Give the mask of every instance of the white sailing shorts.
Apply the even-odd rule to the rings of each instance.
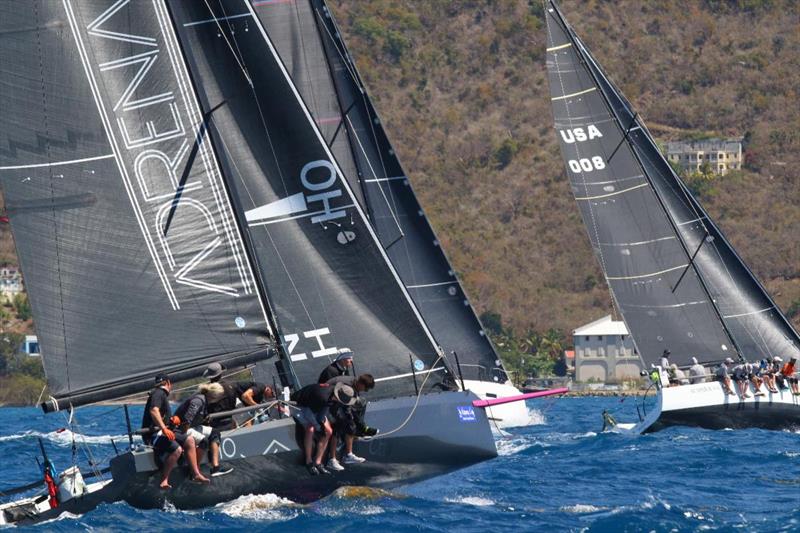
[[[196,446],[200,446],[211,435],[212,429],[210,426],[199,425],[188,429],[186,433],[187,437],[190,436],[194,438]]]

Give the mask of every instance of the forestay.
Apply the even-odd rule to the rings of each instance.
[[[294,2],[253,2],[254,8],[294,81],[353,188],[365,206],[371,222],[386,252],[436,340],[448,356],[453,350],[458,354],[465,379],[507,380],[498,357],[490,343],[436,237],[389,140],[326,3],[321,0],[299,0]]]
[[[547,8],[548,45],[547,60],[556,129],[572,187],[593,246],[615,300],[646,363],[655,363],[664,349],[671,349],[674,362],[686,364],[692,355],[709,361],[738,354],[751,361],[766,356],[799,356],[800,338],[660,153],[648,131],[629,104],[607,78],[583,44],[571,30],[552,1]]]
[[[371,373],[380,380],[375,396],[414,393],[411,360],[417,371],[428,372],[438,357],[435,345],[375,237],[361,207],[272,44],[271,40],[247,1],[169,2],[198,92],[210,121],[212,136],[220,151],[238,207],[246,215],[248,239],[253,248],[283,342],[301,384],[315,382],[321,369],[331,361],[339,347],[349,347],[356,353],[357,371]],[[443,373],[437,371],[428,383],[439,382]]]
[[[156,372],[201,369],[212,360],[265,358],[270,333],[217,163],[178,52],[169,17],[158,2],[19,1],[1,2],[0,8],[0,178],[41,346],[50,392],[74,405],[148,389]]]

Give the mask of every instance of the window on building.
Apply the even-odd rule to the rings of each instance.
[[[720,159],[726,159],[726,154],[724,153],[722,153],[719,155]]]
[[[590,338],[589,336],[585,336],[585,339],[584,340],[588,342],[589,340],[590,342]]]
[[[604,340],[603,339],[603,336],[597,336],[597,340],[600,341]]]

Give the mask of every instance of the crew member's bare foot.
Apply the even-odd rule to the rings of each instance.
[[[190,479],[194,482],[199,483],[203,483],[205,484],[210,483],[210,480],[201,474],[194,476]]]
[[[162,490],[168,490],[172,488],[172,486],[167,482],[169,481],[164,481],[160,483],[159,488]]]

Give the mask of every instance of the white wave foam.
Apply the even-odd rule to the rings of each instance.
[[[258,495],[250,494],[242,496],[231,501],[219,504],[215,507],[222,513],[232,517],[256,520],[268,520],[272,521],[292,519],[298,515],[297,504],[289,500],[278,496],[274,494],[264,494]]]
[[[603,507],[599,507],[589,504],[573,504],[575,505],[564,506],[560,507],[560,511],[568,513],[580,514],[593,513],[607,510],[609,508]]]
[[[503,439],[496,441],[496,446],[499,456],[507,456],[516,454],[529,448],[538,442],[524,438],[514,438],[512,439]]]
[[[444,500],[451,503],[458,503],[470,505],[480,507],[485,507],[492,506],[496,504],[496,502],[490,499],[482,497],[476,496],[465,496],[461,497],[447,498]]]
[[[537,409],[530,408],[528,411],[529,419],[529,425],[546,425],[547,421],[545,416],[543,412],[542,412]]]
[[[0,442],[26,439],[41,438],[48,440],[53,443],[60,446],[72,446],[73,437],[77,443],[84,442],[90,444],[110,444],[112,439],[116,441],[126,440],[128,435],[86,435],[74,433],[68,429],[64,429],[60,431],[54,431],[45,433],[31,430],[16,434],[0,436]]]

